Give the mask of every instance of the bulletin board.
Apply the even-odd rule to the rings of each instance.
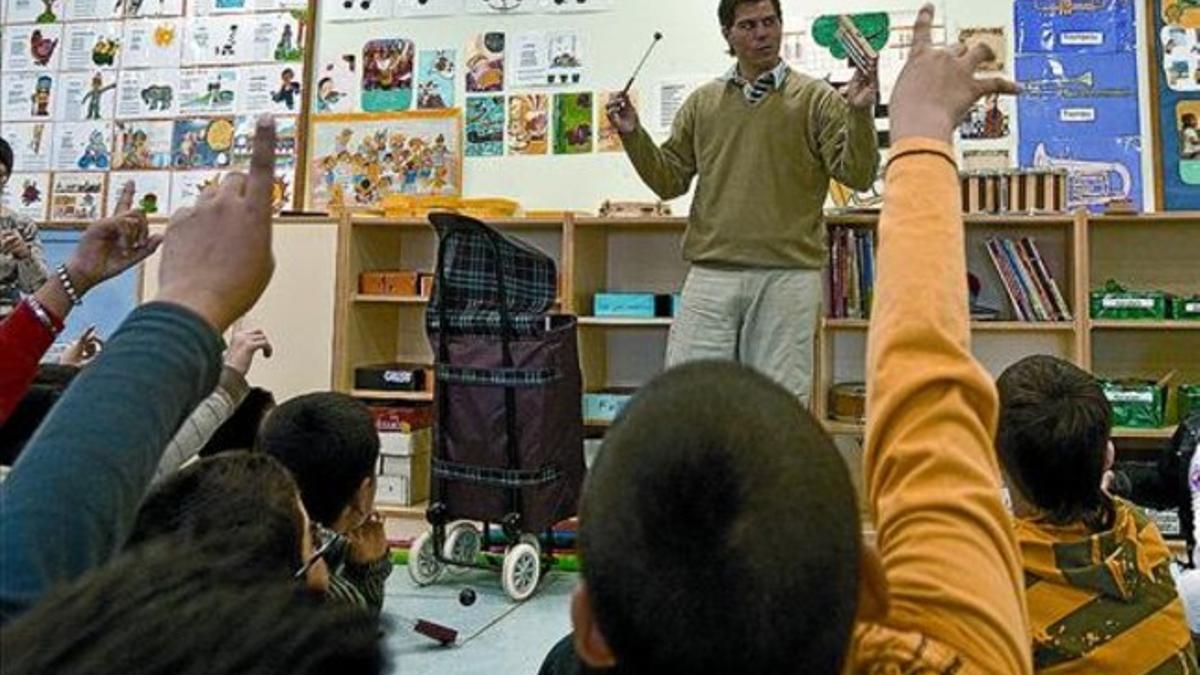
[[[1200,210],[1200,36],[1200,3],[1189,0],[1147,0],[1147,36],[1151,93],[1150,98],[1154,154],[1156,165],[1155,196],[1159,210]]]
[[[265,113],[276,117],[279,133],[274,201],[277,211],[294,206],[307,99],[308,46],[312,36],[310,0],[5,0],[0,36],[4,67],[0,83],[0,134],[14,147],[15,168],[5,205],[38,221],[87,221],[110,214],[126,180],[136,185],[135,203],[152,215],[166,215],[192,202],[204,186],[219,180],[226,171],[248,168],[256,117]]]

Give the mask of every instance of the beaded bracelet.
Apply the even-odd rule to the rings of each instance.
[[[82,304],[81,299],[72,282],[65,264],[60,264],[57,268],[57,274],[62,286],[72,305],[77,306]]]

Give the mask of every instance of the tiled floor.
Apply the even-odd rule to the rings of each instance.
[[[510,601],[500,586],[499,574],[472,571],[457,577],[445,577],[436,585],[420,589],[411,580],[406,567],[398,565],[388,581],[384,614],[392,623],[386,645],[391,657],[391,673],[407,675],[464,675],[468,674],[535,675],[545,655],[556,642],[569,632],[569,599],[578,575],[550,571],[531,600],[519,605]],[[407,619],[425,619],[459,631],[458,643],[452,647],[443,647],[412,631]],[[478,599],[471,607],[462,607],[458,599],[463,588],[473,588]]]

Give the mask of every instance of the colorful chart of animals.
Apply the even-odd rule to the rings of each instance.
[[[137,182],[140,206],[160,217],[189,204],[203,181],[248,157],[239,144],[248,142],[242,128],[258,114],[274,114],[280,133],[276,194],[278,209],[295,207],[298,134],[307,96],[306,52],[313,36],[308,0],[0,0],[0,134],[14,146],[15,172],[22,177],[19,195],[4,197],[11,208],[41,220],[78,219],[87,215],[107,216],[125,179]],[[349,62],[339,62],[352,78],[332,80],[322,90],[329,101],[357,95],[362,75],[361,53]]]

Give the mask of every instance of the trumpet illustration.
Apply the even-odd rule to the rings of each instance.
[[[1132,88],[1126,87],[1096,88],[1094,71],[1087,71],[1075,76],[1068,76],[1062,62],[1050,57],[1047,62],[1051,77],[1021,81],[1022,95],[1036,97],[1081,98],[1119,98],[1133,96]]]
[[[1116,201],[1129,199],[1132,193],[1133,181],[1131,171],[1119,162],[1068,159],[1050,155],[1044,143],[1038,145],[1034,152],[1033,167],[1040,169],[1064,169],[1068,171],[1067,186],[1067,208],[1075,208],[1080,206],[1101,205]]]

